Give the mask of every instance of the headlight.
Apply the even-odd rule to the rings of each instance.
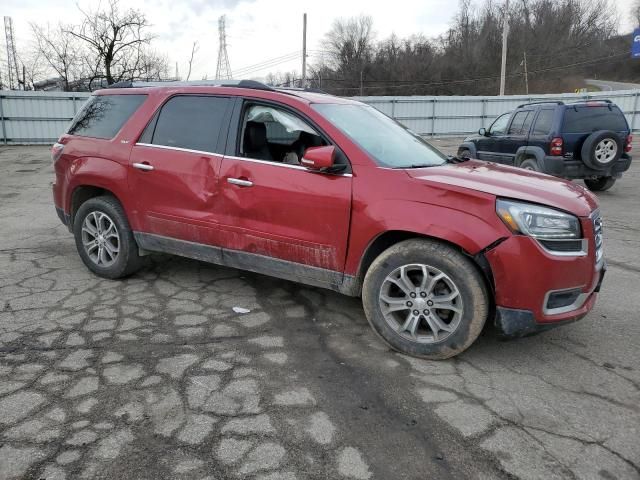
[[[533,204],[498,199],[496,205],[497,214],[512,232],[529,236],[540,239],[578,239],[582,237],[579,219],[575,216],[561,211]]]

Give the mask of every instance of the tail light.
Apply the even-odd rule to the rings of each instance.
[[[630,152],[632,149],[632,143],[633,137],[632,135],[628,135],[626,138],[624,149],[625,152]]]
[[[561,156],[563,153],[563,139],[559,137],[552,139],[550,145],[550,155],[557,156]]]
[[[57,142],[55,143],[54,143],[51,149],[51,156],[52,160],[54,163],[59,159],[63,152],[64,146],[65,145]]]

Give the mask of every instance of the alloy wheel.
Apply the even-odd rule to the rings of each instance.
[[[397,334],[411,341],[428,344],[442,341],[454,333],[460,323],[463,313],[462,297],[459,289],[449,276],[435,267],[423,264],[408,264],[395,269],[384,279],[379,294],[379,305],[386,322]]]
[[[120,249],[120,237],[116,226],[112,219],[104,213],[99,211],[91,211],[85,218],[82,225],[82,243],[86,253],[93,263],[102,267],[109,267],[117,260]]]
[[[596,146],[594,155],[596,160],[600,163],[605,164],[609,163],[612,159],[616,156],[618,147],[616,143],[613,139],[609,138],[605,138],[599,142]]]

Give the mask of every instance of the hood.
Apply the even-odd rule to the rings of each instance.
[[[487,193],[500,197],[508,198],[546,205],[572,213],[579,216],[588,216],[598,205],[596,197],[584,187],[563,179],[518,168],[479,161],[471,160],[462,163],[454,164],[446,164],[442,166],[405,170],[409,176],[418,180],[459,187]]]

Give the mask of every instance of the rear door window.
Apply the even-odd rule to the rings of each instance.
[[[563,132],[568,133],[590,133],[599,130],[610,130],[619,132],[628,130],[627,122],[622,113],[617,106],[604,105],[600,106],[585,105],[567,108],[564,115]]]
[[[173,97],[164,104],[155,123],[153,121],[146,129],[153,129],[153,133],[146,131],[141,138],[151,138],[151,144],[215,153],[222,153],[222,149],[218,149],[218,141],[224,122],[226,111],[230,101],[223,97],[185,95]]]
[[[554,110],[546,109],[542,109],[539,113],[532,131],[532,135],[546,135],[550,133],[551,128],[554,114]]]
[[[114,137],[130,117],[144,101],[147,95],[123,95],[95,95],[91,97],[78,113],[72,122],[70,127],[67,133],[73,135],[106,139],[110,139]]]

